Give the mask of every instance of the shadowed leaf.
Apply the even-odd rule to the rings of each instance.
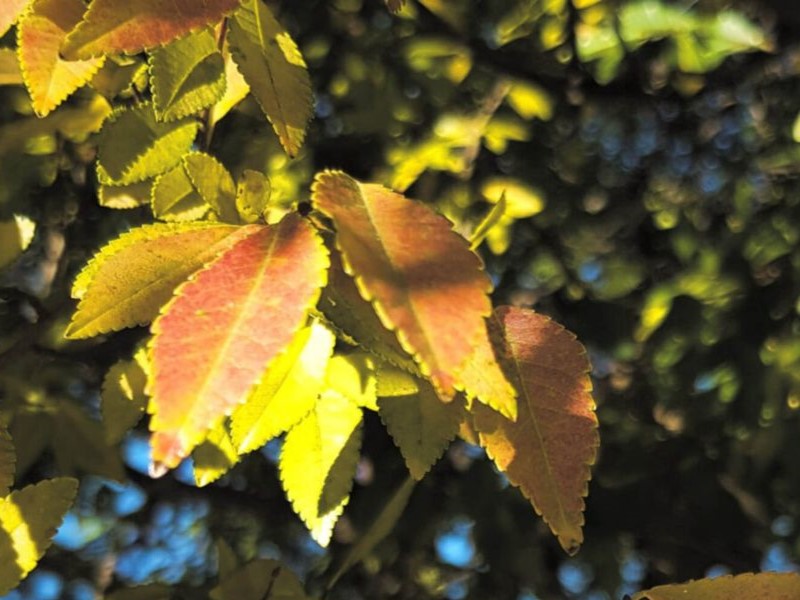
[[[13,483],[15,474],[16,456],[13,442],[9,433],[5,428],[0,428],[0,496],[7,495]]]
[[[689,582],[682,584],[660,586],[635,594],[632,600],[800,600],[800,573],[767,573],[749,574],[726,576]]]
[[[123,359],[114,364],[107,372],[102,386],[101,405],[106,441],[110,444],[115,444],[121,441],[127,431],[135,426],[143,415],[147,401],[144,391],[147,377],[147,359],[145,350],[140,348],[132,359]]]
[[[212,589],[209,595],[212,600],[309,600],[304,592],[303,587],[296,575],[279,562],[271,559],[257,559],[236,570],[228,577],[223,579],[219,585]]]
[[[187,173],[182,162],[165,173],[157,177],[152,187],[151,207],[155,217],[162,220],[178,222],[185,221],[192,221],[201,219],[212,209],[198,192]]]
[[[481,404],[473,404],[474,425],[480,435],[480,442],[499,469],[507,475],[511,483],[519,487],[548,524],[564,549],[571,554],[576,552],[583,540],[582,532],[584,503],[590,476],[589,466],[595,462],[598,443],[597,423],[591,392],[588,362],[585,351],[572,334],[548,318],[525,309],[503,307],[497,309],[491,322],[505,342],[504,356],[508,374],[518,391],[518,417],[515,423]]]
[[[184,156],[182,160],[186,173],[200,196],[215,212],[223,222],[234,223],[240,222],[236,208],[236,189],[233,178],[227,170],[220,162],[210,155],[202,152],[193,152]]]
[[[146,180],[139,182],[120,186],[108,185],[99,185],[98,196],[98,201],[101,206],[114,209],[132,209],[146,204],[150,204],[153,185],[153,180]]]
[[[230,470],[238,462],[239,457],[224,423],[220,422],[209,432],[207,438],[200,445],[196,447],[192,454],[195,482],[198,487],[202,487],[214,482]]]

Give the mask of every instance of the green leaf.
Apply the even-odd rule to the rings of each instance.
[[[473,251],[477,249],[495,225],[497,225],[505,214],[507,209],[507,202],[504,190],[499,199],[486,216],[478,225],[474,230],[470,238],[470,247]]]
[[[16,52],[11,48],[0,48],[0,86],[11,85],[23,85],[24,81],[17,56]]]
[[[244,222],[253,223],[266,219],[271,193],[271,188],[269,180],[263,173],[245,168],[237,183],[236,200],[236,208],[240,217]]]
[[[294,510],[306,524],[313,538],[322,546],[328,545],[337,518],[341,515],[348,500],[358,460],[361,441],[362,410],[340,394],[323,392],[312,411],[288,433],[282,448],[279,464],[281,481]]]
[[[150,204],[154,181],[150,179],[147,180],[120,186],[100,184],[98,192],[98,199],[100,206],[115,209],[132,209],[146,204]]]
[[[724,576],[711,579],[705,579],[682,584],[660,586],[635,594],[632,600],[754,600],[758,599],[771,600],[800,600],[800,573],[763,573],[753,574],[749,573],[733,576]]]
[[[379,415],[400,451],[412,476],[417,480],[421,480],[431,467],[441,456],[448,445],[456,436],[465,415],[465,403],[460,396],[448,403],[442,402],[431,385],[426,380],[417,380],[418,392],[414,394],[380,397],[378,401]]]
[[[138,423],[144,412],[147,401],[145,389],[148,368],[146,350],[142,348],[136,352],[133,358],[120,360],[109,369],[104,379],[101,396],[101,407],[105,432],[105,439],[110,444],[115,444],[121,441],[125,434]]]
[[[0,427],[0,496],[6,496],[13,484],[15,472],[16,458],[16,454],[11,436],[5,428]]]
[[[168,122],[157,122],[152,104],[144,103],[133,108],[120,110],[107,120],[100,133],[97,164],[100,183],[121,185],[138,182],[165,172],[178,163],[181,157],[189,151],[197,133],[198,121],[187,119]]]
[[[106,442],[102,424],[89,418],[81,409],[67,401],[62,401],[59,406],[52,439],[52,445],[58,466],[60,471],[67,474],[89,473],[118,481],[124,481],[124,469],[118,451]]]
[[[233,573],[238,569],[239,563],[236,555],[232,548],[222,538],[218,538],[215,542],[215,547],[217,551],[218,561],[218,577],[220,581],[224,581],[230,578]]]
[[[193,152],[183,156],[182,161],[187,174],[198,193],[209,206],[213,209],[223,222],[236,223],[240,222],[236,208],[236,189],[233,178],[224,166],[217,160],[208,154],[197,152]]]
[[[214,24],[238,7],[240,0],[205,0],[201,3],[194,0],[139,0],[132,2],[125,0],[93,0],[81,22],[68,36],[61,49],[63,56],[69,60],[83,59],[104,54],[122,53],[135,54],[143,50],[161,46],[203,27]]]
[[[212,209],[197,191],[187,173],[184,165],[182,162],[165,173],[157,177],[152,187],[151,207],[155,217],[162,220],[175,222],[200,220]]]
[[[209,433],[205,441],[196,448],[192,454],[195,482],[198,487],[202,487],[214,482],[230,470],[238,462],[239,457],[223,421],[219,422]]]
[[[230,54],[227,42],[226,43],[223,52],[225,64],[225,78],[226,84],[225,91],[221,99],[211,108],[209,118],[209,123],[213,126],[223,118],[240,102],[249,94],[250,90],[249,86],[241,73],[238,69],[235,62]]]
[[[157,120],[169,121],[190,115],[210,106],[222,98],[225,88],[224,62],[213,33],[207,29],[203,29],[149,52],[149,64],[154,108]]]
[[[299,579],[289,570],[277,561],[269,559],[260,559],[251,562],[233,572],[229,577],[223,579],[219,585],[212,590],[209,595],[212,600],[308,600]]]
[[[294,41],[278,22],[266,4],[260,0],[244,0],[242,7],[235,13],[229,24],[229,41],[232,55],[252,92],[274,129],[287,153],[292,157],[296,156],[304,140],[307,126],[313,111],[313,101],[310,80],[304,60]]]
[[[19,62],[26,85],[31,97],[34,110],[38,116],[45,116],[63,102],[68,96],[88,82],[102,65],[106,57],[96,58],[84,61],[66,61],[59,55],[59,48],[68,31],[74,27],[81,19],[85,6],[81,0],[34,0],[29,6],[18,23],[18,52]]]
[[[241,454],[255,450],[279,434],[289,430],[311,411],[325,382],[326,367],[333,351],[335,340],[333,333],[321,323],[315,321],[299,332],[284,353],[275,360],[246,402],[235,410],[231,417],[231,430],[237,451]]]
[[[98,334],[149,323],[157,315],[159,310],[170,298],[175,287],[194,272],[226,250],[251,231],[245,228],[201,223],[186,224],[153,224],[132,230],[106,245],[99,251],[77,277],[72,290],[72,296],[81,300],[64,335],[69,338],[91,337]]]
[[[326,585],[326,589],[330,590],[342,576],[351,568],[366,558],[369,554],[393,529],[404,511],[416,484],[416,480],[409,476],[400,487],[398,487],[367,529],[349,551],[339,567]]]
[[[27,248],[30,244],[35,233],[36,224],[28,218],[20,215],[16,215],[11,219],[0,222],[0,269],[2,269],[15,261]]]
[[[0,595],[5,594],[12,589],[34,568],[49,546],[52,538],[65,513],[74,501],[78,485],[76,480],[69,478],[56,478],[28,486],[0,499],[0,561]]]

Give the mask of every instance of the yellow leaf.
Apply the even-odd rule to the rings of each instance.
[[[462,397],[458,396],[451,402],[445,403],[441,401],[432,386],[426,380],[418,380],[417,384],[419,391],[415,394],[382,397],[378,399],[379,415],[400,450],[412,476],[417,480],[421,480],[438,459],[458,432],[459,426],[465,415],[465,405]]]
[[[682,584],[660,586],[635,594],[632,600],[800,600],[800,573],[762,573],[754,574],[748,573],[740,575],[719,577],[712,579],[705,579]]]
[[[165,221],[179,222],[200,220],[210,212],[211,208],[194,186],[185,169],[183,164],[179,164],[173,168],[157,177],[152,185],[151,208],[155,217]]]
[[[547,92],[541,87],[531,83],[523,81],[515,81],[508,92],[507,99],[512,108],[524,119],[538,118],[544,121],[551,120],[553,113],[553,105],[552,100]]]
[[[196,486],[202,487],[216,481],[231,469],[238,462],[239,457],[224,423],[221,419],[209,432],[206,440],[195,449],[192,454],[194,465],[194,475]]]
[[[297,155],[305,137],[307,124],[311,118],[313,110],[313,101],[310,80],[305,63],[294,41],[278,22],[266,4],[260,0],[246,0],[229,22],[229,41],[232,54],[255,98],[273,127],[287,153],[292,157]]]
[[[117,362],[108,370],[103,383],[101,398],[101,407],[106,439],[109,444],[115,444],[121,441],[127,431],[137,424],[144,412],[147,400],[144,392],[148,370],[147,363],[146,350],[142,348],[136,352],[134,358],[128,360],[124,359]]]
[[[508,217],[515,219],[527,218],[535,215],[542,211],[545,205],[544,199],[539,191],[517,179],[504,177],[492,177],[485,181],[480,190],[488,202],[498,203],[504,194],[507,205],[505,213]]]
[[[470,237],[470,247],[474,252],[489,234],[494,227],[500,223],[506,212],[507,208],[507,202],[504,190],[499,199],[492,208],[484,219],[477,226]]]
[[[245,403],[236,409],[231,418],[231,431],[237,451],[241,454],[255,450],[277,435],[290,429],[311,411],[325,381],[326,366],[333,351],[335,337],[331,331],[321,323],[315,321],[297,333],[287,350],[270,365],[262,380]]]
[[[323,392],[313,410],[287,434],[282,450],[279,464],[281,481],[294,510],[306,524],[313,538],[322,546],[328,545],[335,523],[347,504],[358,459],[361,440],[362,410],[340,394]]]
[[[16,586],[35,566],[50,545],[52,537],[75,497],[78,485],[76,480],[69,478],[56,478],[31,485],[0,499],[0,595],[5,594]]]
[[[34,236],[36,224],[26,216],[16,215],[12,219],[5,221],[0,221],[0,270],[14,262],[30,244]]]
[[[184,156],[182,160],[186,173],[200,196],[213,209],[223,222],[236,223],[240,222],[236,208],[236,189],[233,178],[224,166],[211,155],[200,152],[193,152]]]
[[[12,48],[0,48],[0,85],[23,85],[24,81],[16,53]]]
[[[108,185],[100,184],[98,192],[98,201],[101,206],[113,209],[132,209],[150,203],[151,199],[153,184],[153,180],[148,180],[126,185]]]
[[[246,168],[242,173],[237,184],[236,199],[236,208],[241,219],[249,223],[255,223],[262,219],[268,222],[272,222],[267,218],[271,191],[270,181],[263,173]]]
[[[212,126],[218,122],[240,102],[249,94],[250,88],[239,70],[228,49],[226,43],[226,47],[223,53],[225,57],[225,76],[226,86],[225,91],[222,97],[211,109],[209,120]]]
[[[326,375],[327,393],[335,392],[346,398],[358,406],[372,410],[377,411],[376,379],[374,371],[375,365],[374,359],[366,353],[362,352],[345,355],[334,355],[328,364]]]

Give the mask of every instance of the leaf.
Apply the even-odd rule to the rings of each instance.
[[[124,481],[124,469],[118,452],[107,443],[101,423],[92,419],[78,407],[67,401],[62,401],[59,406],[52,438],[52,447],[60,472],[68,474],[87,473],[119,481]]]
[[[12,219],[0,221],[0,270],[11,264],[27,249],[33,239],[35,233],[36,223],[28,218],[20,215],[15,215]]]
[[[517,422],[512,422],[491,409],[478,404],[473,405],[474,424],[480,435],[480,442],[499,469],[505,473],[512,484],[519,487],[558,538],[562,547],[571,555],[577,551],[583,539],[582,533],[584,502],[590,477],[589,466],[595,462],[598,444],[597,424],[591,392],[591,382],[588,376],[589,366],[585,351],[572,334],[548,318],[526,309],[503,307],[495,310],[493,323],[505,341],[504,356],[508,374],[519,394]]]
[[[0,538],[0,595],[5,594],[16,586],[35,566],[50,545],[53,536],[64,515],[75,499],[78,485],[76,480],[69,478],[56,478],[28,486],[0,499],[0,524],[3,534]]]
[[[386,5],[389,11],[393,13],[398,13],[404,6],[407,0],[385,0]]]
[[[403,348],[413,355],[423,373],[430,377],[439,395],[446,400],[452,398],[460,384],[460,369],[469,355],[491,309],[488,295],[491,285],[478,256],[469,250],[466,241],[452,230],[448,221],[428,208],[378,185],[361,183],[342,173],[328,171],[317,175],[313,189],[313,201],[316,207],[335,222],[337,246],[342,253],[345,270],[354,276],[361,296],[372,302],[382,323],[396,333]]]
[[[182,163],[180,163],[168,171],[157,177],[152,187],[151,207],[155,217],[162,220],[176,222],[201,220],[212,209],[195,188]]]
[[[83,61],[66,61],[59,56],[59,48],[66,35],[81,19],[85,6],[81,0],[34,0],[29,6],[18,23],[18,57],[25,83],[31,97],[34,110],[38,116],[45,116],[64,101],[68,96],[88,82],[103,64],[105,57],[95,58]]]
[[[306,524],[313,538],[323,547],[328,545],[335,523],[348,501],[359,455],[361,436],[362,410],[339,394],[323,392],[312,411],[288,433],[283,445],[279,463],[281,481],[294,510]]]
[[[456,436],[465,413],[464,399],[458,398],[454,401],[445,403],[440,400],[432,386],[427,381],[418,380],[419,391],[415,394],[382,397],[378,399],[379,415],[400,451],[412,476],[420,481],[441,456],[448,445]]]
[[[186,224],[154,224],[136,228],[105,245],[93,258],[76,278],[71,295],[81,300],[64,335],[68,338],[82,338],[148,323],[154,319],[160,309],[170,298],[175,287],[197,270],[253,231],[253,229],[203,223]]]
[[[239,565],[237,557],[235,553],[228,543],[223,538],[218,538],[215,542],[215,546],[217,551],[218,563],[218,577],[220,581],[224,581],[230,578],[233,573],[238,569]]]
[[[194,465],[194,474],[195,482],[198,487],[203,487],[217,480],[230,470],[238,462],[239,457],[224,423],[220,421],[209,433],[206,439],[196,448],[192,454]]]
[[[209,117],[209,123],[213,126],[223,118],[240,102],[249,94],[250,88],[240,71],[238,69],[235,62],[231,56],[226,43],[223,53],[225,65],[225,80],[226,84],[225,91],[222,97],[211,109]]]
[[[336,355],[332,357],[328,364],[325,377],[327,386],[326,393],[336,393],[349,400],[357,406],[376,411],[378,410],[377,401],[375,368],[374,359],[366,353],[354,353],[345,355]]]
[[[146,352],[143,348],[135,352],[134,358],[120,360],[109,369],[104,379],[101,396],[101,407],[105,432],[105,439],[110,444],[119,443],[127,432],[137,424],[143,415],[147,401],[144,391],[148,371]]]
[[[356,543],[350,549],[339,567],[326,585],[326,589],[330,590],[342,576],[352,567],[365,559],[369,554],[394,528],[406,507],[416,484],[416,479],[409,477],[394,492],[388,501]]]
[[[705,579],[682,584],[660,586],[635,594],[632,600],[782,600],[800,600],[800,573],[763,573],[753,574],[749,573],[733,576],[724,576],[711,579]]]
[[[98,170],[98,177],[101,183],[121,185],[142,181],[165,172],[178,163],[181,157],[190,150],[198,129],[198,121],[187,119],[164,123],[156,120],[152,104],[144,103],[133,108],[120,110],[107,120],[100,133],[97,164]]]
[[[10,48],[0,48],[0,85],[23,85],[24,81],[16,52]]]
[[[493,227],[499,223],[506,212],[507,203],[504,191],[497,202],[482,221],[478,225],[474,230],[470,238],[470,249],[475,251],[487,236]]]
[[[468,359],[462,374],[462,379],[466,396],[470,400],[477,399],[510,420],[515,421],[518,413],[517,400],[517,393],[499,364],[498,348],[502,348],[502,340],[490,329],[484,326],[484,332],[475,340],[472,354]]]
[[[162,584],[151,584],[147,585],[141,585],[131,588],[117,590],[109,595],[105,596],[105,600],[173,600],[173,596],[171,592],[171,588]]]
[[[235,205],[240,218],[246,223],[253,223],[266,219],[271,193],[271,188],[269,180],[263,173],[245,168],[239,180],[237,186]]]
[[[0,496],[6,496],[9,492],[14,480],[16,461],[16,455],[12,439],[10,435],[3,426],[0,430]]]
[[[273,127],[288,155],[292,157],[297,155],[305,137],[306,129],[313,112],[313,100],[310,80],[304,60],[294,41],[278,22],[266,4],[260,0],[244,0],[242,6],[229,22],[229,42],[232,55],[254,96]]]
[[[120,53],[135,54],[147,49],[163,45],[203,27],[214,24],[236,9],[241,0],[205,0],[201,3],[194,0],[140,0],[133,2],[126,0],[93,0],[81,22],[68,36],[61,49],[63,56],[70,60],[83,59],[104,54]]]
[[[220,584],[211,591],[209,595],[212,600],[308,600],[299,579],[288,569],[279,562],[271,559],[259,559],[251,562],[238,569],[229,577],[222,580]]]
[[[151,352],[153,376],[149,383],[153,460],[156,472],[175,467],[205,436],[214,423],[244,401],[272,361],[283,351],[306,320],[308,312],[317,302],[320,289],[325,284],[328,265],[327,251],[312,227],[298,215],[292,213],[275,226],[247,226],[253,233],[239,242],[177,289],[173,298],[152,326]]]
[[[213,157],[207,154],[199,152],[193,152],[182,157],[182,161],[187,174],[198,193],[209,206],[215,211],[222,221],[230,223],[240,223],[236,207],[236,188],[232,177],[225,167]]]
[[[394,333],[384,327],[371,304],[362,298],[353,279],[343,269],[340,252],[333,250],[331,254],[331,266],[329,272],[329,283],[323,291],[319,306],[326,319],[345,336],[359,346],[389,363],[414,373],[419,373],[415,362],[403,349]]]
[[[0,8],[0,37],[4,36],[20,16],[32,0],[5,0]]]
[[[217,47],[217,42],[212,32],[208,29],[202,29],[149,52],[149,64],[154,110],[158,121],[170,121],[188,116],[212,105],[221,98],[225,90],[225,68],[222,56]]]
[[[481,193],[488,202],[499,204],[502,198],[506,201],[505,216],[515,219],[527,218],[535,215],[542,211],[545,205],[541,192],[516,179],[501,177],[493,177],[486,180],[481,189]]]
[[[139,182],[120,186],[99,184],[98,199],[100,206],[115,209],[132,209],[146,204],[150,204],[151,200],[152,190],[154,182],[150,179]]]
[[[277,357],[266,371],[263,378],[245,403],[235,410],[231,418],[231,431],[237,451],[241,454],[253,451],[281,433],[289,430],[311,411],[325,382],[326,367],[334,348],[335,338],[332,332],[321,323],[313,321],[310,325],[299,331],[283,354]]]

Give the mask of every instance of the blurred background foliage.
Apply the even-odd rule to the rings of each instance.
[[[383,182],[437,207],[467,236],[505,194],[505,208],[481,249],[496,287],[495,301],[534,307],[566,324],[589,347],[603,443],[587,501],[585,547],[569,560],[527,502],[496,473],[479,449],[459,440],[413,493],[396,529],[361,564],[345,574],[326,598],[613,599],[651,585],[731,572],[800,570],[800,213],[797,176],[800,172],[800,14],[790,0],[417,0],[393,17],[380,0],[308,0],[278,3],[277,12],[304,52],[315,90],[317,113],[301,156],[288,160],[250,97],[216,124],[210,149],[237,177],[246,168],[266,171],[274,195],[290,203],[308,199],[310,178],[318,168],[341,168],[359,178]],[[327,551],[315,546],[283,497],[274,466],[280,443],[273,442],[211,486],[196,488],[190,464],[158,482],[147,477],[147,440],[142,430],[121,439],[100,420],[102,378],[115,361],[131,358],[145,332],[133,331],[88,341],[67,342],[61,337],[73,305],[67,290],[75,273],[105,240],[152,217],[136,189],[108,191],[102,208],[93,166],[97,130],[114,102],[131,103],[148,94],[145,62],[138,56],[108,62],[89,86],[43,120],[34,117],[14,59],[14,30],[0,40],[0,411],[19,452],[17,486],[59,473],[81,476],[80,497],[39,568],[7,599],[204,598],[217,583],[218,569],[258,558],[278,558],[319,594],[348,551],[406,476],[401,458],[378,422],[368,424],[354,495]]]

